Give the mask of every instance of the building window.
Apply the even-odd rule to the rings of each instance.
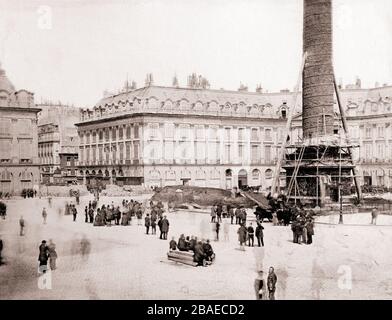
[[[139,139],[139,127],[140,126],[136,125],[134,127],[134,137],[135,139]]]
[[[131,139],[131,126],[127,126],[126,129],[126,139]]]
[[[265,151],[265,162],[269,163],[271,160],[271,146],[266,146],[264,147]]]
[[[124,149],[124,144],[122,143],[120,144],[119,145],[119,160],[122,161],[123,161],[124,157],[124,153],[123,155]]]
[[[92,142],[95,143],[96,143],[96,134],[95,130],[92,134]]]
[[[204,126],[197,126],[196,129],[196,138],[199,139],[203,139],[205,138],[204,131]]]
[[[372,137],[372,128],[370,127],[366,127],[366,136],[364,136],[368,139],[371,139]]]
[[[115,141],[117,139],[116,135],[117,131],[115,127],[113,127],[112,130],[112,141]]]
[[[107,143],[110,139],[109,128],[106,128],[105,131],[105,140]]]
[[[139,145],[140,144],[136,143],[134,145],[134,149],[133,156],[134,154],[134,159],[138,159],[139,157]]]
[[[99,142],[102,142],[103,140],[103,132],[101,129],[99,132]]]
[[[218,128],[216,127],[210,127],[210,139],[214,140],[218,139]]]
[[[251,133],[251,140],[254,141],[259,141],[259,137],[258,130],[257,128],[252,128]]]
[[[252,145],[251,150],[251,159],[252,163],[259,163],[260,159],[260,151],[259,151],[260,149],[258,145]]]
[[[166,123],[165,126],[165,138],[169,139],[173,139],[174,137],[174,124],[170,123]]]
[[[384,138],[385,127],[383,126],[379,126],[377,132],[378,130],[378,138]]]
[[[231,129],[229,128],[225,128],[225,139],[226,141],[230,141],[231,137]]]
[[[244,145],[240,144],[239,146],[238,144],[238,156],[240,161],[243,161],[244,155]]]
[[[122,125],[119,129],[119,140],[122,140],[123,138],[123,129]]]
[[[149,135],[149,139],[154,140],[158,138],[158,134],[159,124],[155,123],[151,124],[149,124],[148,128],[149,132],[148,137]]]
[[[265,129],[265,140],[269,141],[273,139],[272,138],[271,134],[272,130],[270,129]]]
[[[229,145],[225,145],[225,159],[226,163],[230,163],[231,159],[231,146]]]
[[[239,141],[243,141],[244,139],[244,130],[245,132],[244,128],[239,128],[238,131],[238,139]]]

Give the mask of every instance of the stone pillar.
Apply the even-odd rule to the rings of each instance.
[[[304,0],[303,43],[303,51],[307,53],[307,59],[304,67],[303,78],[303,137],[306,138],[333,134],[334,112],[333,108],[334,102],[333,67],[332,61],[333,57],[332,38],[332,0]]]

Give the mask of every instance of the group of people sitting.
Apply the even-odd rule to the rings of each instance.
[[[205,240],[198,240],[198,238],[194,236],[189,237],[189,236],[185,237],[182,233],[177,243],[173,237],[169,244],[169,250],[174,251],[178,249],[180,251],[193,252],[193,257],[195,262],[197,262],[199,266],[204,266],[209,263],[211,263],[215,258],[215,254],[210,243],[209,239]]]

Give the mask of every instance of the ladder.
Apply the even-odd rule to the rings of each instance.
[[[299,158],[294,161],[296,161],[292,177],[291,177],[287,191],[287,199],[289,199],[292,189],[296,182],[297,175],[299,171],[305,150],[305,146],[303,145],[300,150],[299,154]]]

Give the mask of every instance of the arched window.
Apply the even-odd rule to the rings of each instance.
[[[271,169],[267,169],[265,172],[265,178],[267,179],[271,179],[272,177],[272,175],[273,173]]]

